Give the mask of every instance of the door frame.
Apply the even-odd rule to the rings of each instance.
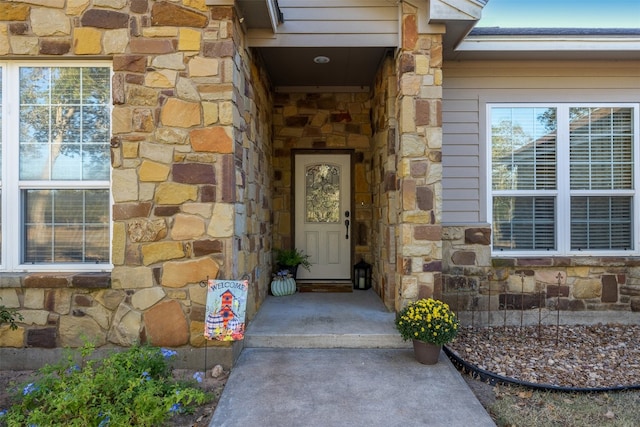
[[[338,154],[349,155],[350,162],[350,200],[349,204],[350,216],[350,255],[350,269],[349,280],[353,282],[353,268],[355,249],[355,216],[355,149],[291,149],[291,189],[290,212],[291,246],[295,247],[296,238],[295,231],[295,212],[296,184],[295,179],[296,169],[296,164],[295,159],[296,155],[311,155],[318,154],[327,155]]]

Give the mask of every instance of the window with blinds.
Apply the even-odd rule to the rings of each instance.
[[[633,221],[633,213],[637,202],[635,193],[637,170],[637,162],[634,147],[638,145],[638,106],[574,106],[561,104],[557,105],[495,105],[489,107],[491,152],[491,202],[494,251],[525,254],[542,251],[563,254],[579,253],[588,254],[636,251],[637,231]]]
[[[110,262],[110,155],[109,151],[111,103],[111,67],[105,64],[93,63],[45,64],[6,63],[1,66],[6,86],[2,98],[2,105],[8,105],[16,113],[1,119],[8,142],[2,162],[7,178],[2,187],[2,204],[21,208],[3,211],[2,228],[7,237],[3,241],[12,251],[3,250],[2,270],[95,269],[95,265],[108,267]]]

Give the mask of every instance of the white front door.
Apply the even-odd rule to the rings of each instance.
[[[332,280],[349,280],[351,276],[351,234],[353,220],[351,213],[351,160],[349,154],[295,154],[295,247],[302,250],[310,256],[311,269],[298,268],[297,279]]]

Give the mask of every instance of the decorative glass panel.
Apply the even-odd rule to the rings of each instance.
[[[492,186],[494,190],[533,190],[556,189],[556,108],[546,108],[518,107],[520,108],[493,108],[491,112],[492,164]]]
[[[20,107],[19,118],[20,180],[109,180],[110,70],[106,67],[21,67],[20,72]]]
[[[339,167],[329,164],[315,164],[317,165],[307,166],[305,174],[305,218],[306,222],[315,223],[337,223],[340,219],[340,188],[341,172]]]
[[[555,249],[555,199],[551,197],[494,197],[493,202],[493,246],[494,250],[550,250]]]
[[[109,190],[27,190],[23,192],[23,199],[25,216],[24,233],[25,237],[24,263],[105,263],[109,261]]]
[[[628,197],[603,197],[572,197],[571,202],[571,250],[628,250],[633,249],[631,239],[632,222],[631,217],[631,207],[632,199]]]

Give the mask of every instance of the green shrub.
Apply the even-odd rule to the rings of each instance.
[[[15,330],[18,328],[16,321],[23,320],[23,318],[21,314],[17,312],[17,310],[11,308],[7,308],[3,305],[0,305],[0,326],[4,323],[9,323],[10,329]]]
[[[115,426],[159,426],[172,414],[192,411],[195,406],[202,404],[212,399],[194,382],[177,382],[172,377],[169,361],[177,355],[175,351],[148,346],[134,346],[123,352],[116,352],[102,360],[89,359],[94,347],[86,344],[81,350],[81,365],[75,364],[73,355],[69,354],[67,360],[55,365],[47,365],[39,370],[36,381],[25,385],[17,390],[14,397],[16,403],[0,419],[0,425],[15,426],[96,426],[100,427]]]

